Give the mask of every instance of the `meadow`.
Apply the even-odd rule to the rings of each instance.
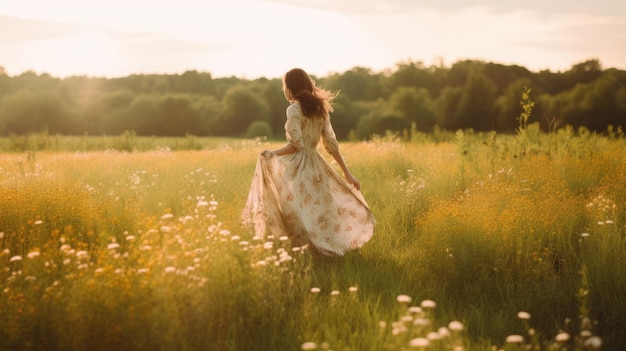
[[[0,290],[0,350],[419,350],[620,350],[626,343],[626,144],[620,129],[603,136],[566,127],[546,134],[531,124],[513,136],[465,131],[424,135],[414,132],[375,138],[366,142],[345,142],[340,147],[378,221],[374,238],[361,249],[341,257],[321,257],[306,248],[291,247],[287,237],[255,238],[241,228],[239,221],[259,152],[280,145],[280,141],[203,138],[140,138],[130,133],[116,137],[62,137],[46,135],[0,139]]]

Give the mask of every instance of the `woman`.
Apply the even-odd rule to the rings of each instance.
[[[295,68],[286,73],[283,79],[283,90],[286,98],[290,103],[286,111],[287,119],[285,126],[287,144],[275,150],[264,150],[259,157],[247,201],[242,216],[245,225],[254,229],[255,235],[262,237],[266,234],[291,237],[292,246],[303,246],[308,244],[324,255],[343,255],[347,250],[359,248],[371,238],[376,222],[366,202],[360,192],[360,183],[350,172],[339,151],[338,144],[329,116],[335,94],[319,88],[303,69]],[[316,150],[320,137],[326,150],[335,160],[345,175],[345,181]]]

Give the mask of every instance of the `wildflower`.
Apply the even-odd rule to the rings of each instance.
[[[349,287],[348,291],[349,289],[349,293],[350,292],[354,293],[357,292],[358,288],[356,287]]]
[[[219,234],[223,236],[227,236],[230,235],[230,231],[226,230],[227,229],[223,229],[219,231]]]
[[[523,343],[524,341],[524,337],[520,335],[510,335],[506,337],[505,341],[508,343]]]
[[[306,342],[302,344],[301,347],[302,350],[312,350],[317,349],[317,344],[313,342]]]
[[[417,306],[411,306],[410,308],[409,306],[408,312],[411,313],[417,314],[423,312],[423,309],[421,307]]]
[[[239,241],[240,239],[240,237],[236,235],[235,235],[231,237],[231,241]]]
[[[16,256],[14,256],[10,258],[10,262],[12,262],[21,261],[22,259],[22,257],[18,255]]]
[[[106,247],[111,250],[119,248],[121,246],[117,243],[111,243]]]
[[[200,200],[198,201],[196,206],[199,207],[206,207],[210,204],[206,201],[204,200]]]
[[[273,242],[268,242],[264,243],[263,247],[265,248],[263,249],[272,249],[273,247]]]
[[[36,225],[41,225],[43,222],[40,220],[38,220],[33,223]]]
[[[520,319],[527,320],[531,319],[531,315],[527,312],[523,311],[519,311],[521,312],[518,312],[517,317]]]
[[[426,338],[418,337],[419,338],[415,338],[409,341],[409,346],[412,347],[427,347],[430,345],[430,341]]]
[[[602,340],[601,338],[596,336],[591,336],[593,337],[590,337],[584,341],[584,346],[591,347],[595,349],[599,349],[602,345]]]
[[[429,340],[438,340],[442,339],[442,336],[437,332],[429,332],[428,334],[427,332],[426,338]]]
[[[254,266],[266,266],[267,264],[268,263],[264,260],[261,260],[257,262]]]
[[[387,323],[384,321],[379,321],[379,326],[382,330],[383,329],[387,327]]]
[[[66,251],[71,249],[71,246],[67,244],[63,244],[60,248],[60,251]]]
[[[214,207],[217,206],[218,206],[218,202],[214,200],[211,200],[209,203],[210,205]]]
[[[398,295],[396,299],[398,303],[411,303],[412,299],[410,296],[406,295]]]
[[[176,268],[171,266],[169,266],[165,268],[165,273],[172,273],[176,272]]]
[[[608,224],[612,224],[615,223],[611,220],[606,220],[605,223]]]
[[[148,268],[141,268],[137,270],[137,274],[141,274],[146,273],[149,271]]]
[[[570,335],[569,334],[565,332],[560,332],[562,333],[557,334],[555,338],[556,341],[559,342],[565,342],[569,340],[570,339]]]
[[[461,331],[464,329],[464,325],[461,322],[457,321],[453,321],[449,323],[448,328],[452,331]]]
[[[87,257],[88,255],[87,251],[81,250],[82,251],[77,251],[75,255],[79,258],[83,257]]]
[[[414,325],[419,326],[426,326],[430,324],[430,320],[426,318],[418,318],[413,321],[413,322]]]
[[[4,238],[4,232],[0,232],[0,239]]]
[[[38,251],[32,251],[28,253],[27,257],[30,259],[40,256],[40,252]]]
[[[289,238],[286,236],[281,236],[280,238],[279,236],[279,241],[287,241]]]
[[[125,241],[129,241],[131,242],[135,240],[136,239],[135,236],[130,235],[125,238],[127,240]]]
[[[314,287],[310,289],[310,292],[316,294],[316,293],[320,293],[321,289],[320,291],[320,288],[316,287]]]
[[[588,237],[590,234],[586,232],[584,233],[583,234],[582,232],[581,237]]]
[[[411,322],[413,321],[413,317],[410,315],[405,315],[400,318],[400,320],[403,322]]]
[[[105,270],[102,268],[97,268],[93,271],[96,273],[101,273]]]
[[[162,215],[161,219],[170,219],[174,217],[174,215],[170,213],[168,213],[163,215]]]
[[[340,294],[341,293],[337,290],[333,290],[332,292],[331,290],[331,296],[336,296]]]
[[[139,248],[141,249],[139,250],[144,251],[148,251],[152,249],[153,248],[149,245],[145,245]]]
[[[437,303],[432,300],[423,300],[421,303],[421,307],[424,308],[435,308]]]
[[[443,338],[444,338],[450,335],[450,330],[448,328],[444,327],[440,327],[438,330],[439,335]]]
[[[163,232],[167,233],[172,231],[171,227],[167,226],[163,226],[159,229]]]

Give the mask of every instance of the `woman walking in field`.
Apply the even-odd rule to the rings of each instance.
[[[349,171],[340,152],[329,114],[333,110],[331,104],[335,94],[319,88],[304,70],[296,68],[286,73],[283,79],[283,90],[286,98],[290,103],[286,111],[287,119],[285,126],[287,144],[275,150],[264,150],[259,157],[247,201],[242,216],[244,224],[254,230],[255,235],[262,237],[267,234],[278,236],[290,236],[293,246],[311,245],[314,249],[325,255],[343,255],[347,250],[359,248],[372,237],[376,221],[360,191],[360,183]],[[320,137],[326,150],[335,160],[343,172],[345,180],[338,174],[316,149]]]

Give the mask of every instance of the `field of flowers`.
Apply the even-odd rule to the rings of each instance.
[[[182,139],[175,147],[160,139],[137,140],[131,134],[114,141],[129,146],[97,150],[98,140],[57,138],[35,151],[0,153],[0,350],[390,350],[421,349],[444,350],[595,350],[619,350],[626,342],[626,144],[622,135],[601,136],[566,128],[549,134],[537,132],[510,136],[458,132],[442,139],[413,135],[403,140],[390,136],[366,142],[341,144],[341,149],[377,219],[376,235],[364,248],[340,258],[319,257],[306,248],[292,247],[286,237],[255,238],[240,228],[239,220],[259,152],[277,144],[256,140]],[[93,148],[63,147],[63,142],[78,145],[92,143]],[[17,142],[4,139],[2,145]]]

